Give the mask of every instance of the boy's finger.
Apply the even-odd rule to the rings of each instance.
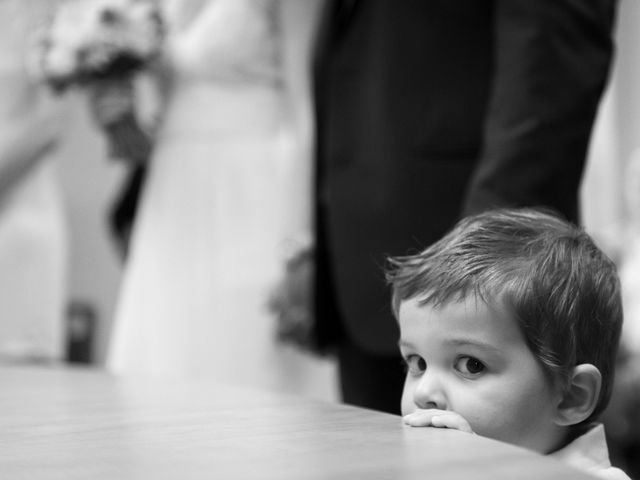
[[[446,411],[435,409],[418,409],[412,413],[407,415],[403,417],[405,424],[412,426],[430,426],[432,417],[436,415],[442,415],[446,413]]]
[[[455,429],[469,433],[474,433],[470,426],[468,422],[461,416],[453,412],[446,412],[448,413],[432,415],[431,420],[431,425],[435,427],[442,428],[446,428]]]

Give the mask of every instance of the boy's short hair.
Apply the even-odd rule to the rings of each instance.
[[[534,209],[499,209],[464,218],[440,240],[416,255],[391,258],[387,277],[393,289],[393,310],[397,317],[401,301],[417,298],[421,304],[436,306],[462,300],[472,295],[490,307],[502,307],[517,320],[529,347],[551,379],[566,387],[573,367],[583,363],[590,363],[598,368],[602,376],[602,385],[597,405],[591,416],[582,423],[593,420],[606,406],[611,395],[615,362],[622,324],[620,285],[615,266],[583,230],[550,213]]]

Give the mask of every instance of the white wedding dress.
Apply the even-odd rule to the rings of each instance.
[[[290,347],[276,344],[274,320],[267,310],[268,296],[280,272],[283,224],[287,216],[282,207],[288,200],[281,197],[291,166],[283,152],[281,137],[283,126],[282,80],[279,67],[279,42],[275,0],[210,0],[184,30],[170,32],[167,48],[177,77],[159,134],[132,238],[130,254],[124,275],[107,366],[115,372],[201,377],[327,399],[337,399],[333,364],[301,354]]]

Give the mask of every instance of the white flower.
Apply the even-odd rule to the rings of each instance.
[[[91,81],[92,77],[129,74],[134,70],[141,67],[160,52],[163,38],[163,23],[156,5],[149,0],[72,0],[62,4],[53,17],[46,31],[39,42],[39,65],[43,78],[53,84],[63,87],[76,83]]]

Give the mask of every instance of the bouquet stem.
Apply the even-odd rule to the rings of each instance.
[[[133,163],[144,163],[149,157],[152,147],[149,135],[141,129],[133,110],[129,110],[113,121],[105,125],[108,141],[108,153],[110,157],[127,160]]]

